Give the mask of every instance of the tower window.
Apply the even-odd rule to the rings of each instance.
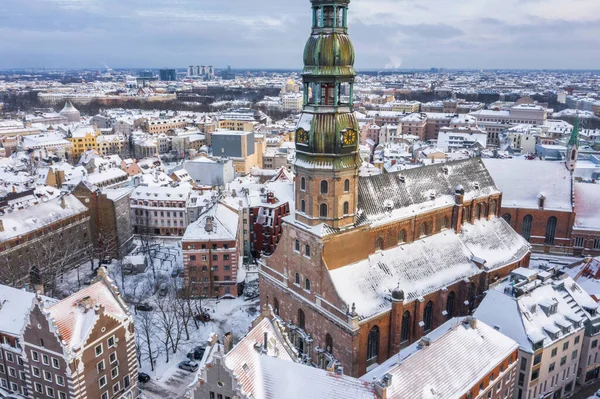
[[[295,283],[296,285],[300,285],[300,276],[297,272],[295,275]]]
[[[404,229],[400,230],[398,239],[400,243],[402,243],[406,241],[406,233]]]
[[[328,194],[328,182],[326,180],[322,180],[321,183],[320,187],[321,189],[321,194]]]
[[[309,245],[307,244],[306,243],[305,250],[305,255],[306,257],[310,257],[311,255],[311,249]]]
[[[328,209],[327,204],[324,203],[320,205],[320,217],[323,218],[327,218],[328,216]]]
[[[368,336],[367,349],[367,364],[369,365],[377,362],[378,358],[379,342],[379,330],[378,326],[374,326],[370,331]]]
[[[306,212],[306,204],[305,200],[301,200],[300,205],[301,203],[301,212],[304,213]]]
[[[305,177],[302,177],[301,180],[301,190],[304,191],[306,190],[306,181]]]
[[[378,237],[376,241],[376,250],[383,250],[384,245],[384,241],[382,237]]]
[[[297,252],[301,251],[300,250],[300,244],[299,240],[295,240],[294,249]]]
[[[345,201],[347,202],[344,202],[343,207],[343,211],[344,215],[348,215],[349,213],[349,202]]]
[[[348,179],[347,178],[344,182],[344,192],[349,192],[350,190],[350,180]]]
[[[310,281],[307,277],[307,279],[305,279],[305,290],[310,291]]]
[[[431,330],[432,328],[433,305],[433,304],[430,300],[426,305],[423,318],[424,326],[424,331],[426,332]]]

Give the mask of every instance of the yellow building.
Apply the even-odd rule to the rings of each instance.
[[[391,103],[388,103],[391,105],[392,111],[396,112],[411,113],[419,112],[421,103],[417,101],[395,101]]]
[[[96,137],[97,146],[97,150],[100,155],[104,156],[111,155],[120,154],[128,143],[124,136],[120,134],[116,134],[112,135],[100,135]]]
[[[70,155],[71,159],[75,160],[79,158],[86,150],[91,149],[95,150],[100,153],[98,150],[98,145],[97,138],[100,134],[99,129],[95,126],[79,126],[74,130],[68,132],[67,138],[72,144]]]
[[[224,119],[219,121],[219,129],[235,131],[253,132],[255,128],[259,123],[255,121],[237,120]]]

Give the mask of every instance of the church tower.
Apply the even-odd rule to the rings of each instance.
[[[579,118],[577,114],[574,125],[569,142],[567,148],[567,156],[566,163],[567,169],[571,172],[575,172],[576,164],[578,156],[579,136]]]
[[[324,223],[334,228],[341,228],[353,225],[356,220],[358,175],[360,164],[358,148],[359,126],[353,111],[353,87],[356,74],[354,68],[354,49],[348,35],[347,20],[349,0],[312,0],[312,32],[304,51],[303,90],[303,111],[296,130],[296,159],[295,163],[296,177],[296,219],[303,224],[313,226]]]

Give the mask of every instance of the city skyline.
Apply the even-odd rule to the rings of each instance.
[[[240,1],[194,3],[188,0],[165,3],[152,0],[65,0],[31,1],[5,0],[0,8],[0,32],[11,39],[0,42],[0,69],[19,68],[102,68],[105,64],[113,68],[183,68],[191,64],[256,68],[299,69],[302,63],[301,49],[305,42],[310,16],[305,12],[309,0],[289,2],[262,0],[249,3]],[[403,0],[352,0],[350,8],[351,33],[357,52],[356,67],[361,70],[391,68],[427,69],[434,67],[457,69],[595,69],[600,62],[600,54],[590,51],[600,45],[600,3],[592,0],[564,1],[512,0],[508,2],[472,0],[455,1],[451,6],[440,0],[428,0],[416,4]]]

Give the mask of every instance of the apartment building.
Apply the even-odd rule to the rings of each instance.
[[[72,144],[70,156],[72,160],[78,160],[80,156],[88,150],[98,150],[97,138],[100,134],[100,131],[94,126],[79,126],[72,130],[68,130],[67,135],[67,139]]]
[[[90,240],[90,218],[88,209],[73,195],[69,194],[51,200],[18,207],[10,206],[3,208],[0,213],[0,278],[3,283],[13,286],[20,286],[31,284],[43,289],[42,285],[47,283],[51,285],[54,273],[65,270],[80,264],[86,258]]]
[[[540,105],[532,104],[519,104],[512,107],[508,110],[478,110],[469,114],[477,119],[477,124],[488,132],[488,143],[494,145],[500,145],[500,135],[507,129],[519,124],[528,124],[536,126],[544,126],[548,116],[548,110]]]
[[[186,229],[191,222],[196,220],[193,215],[199,214],[191,208],[198,208],[200,204],[192,203],[191,199],[192,195],[192,187],[188,184],[183,183],[173,187],[169,186],[163,187],[153,187],[139,186],[135,188],[131,194],[130,203],[130,219],[134,234],[147,234],[161,236],[183,236]]]
[[[238,272],[241,265],[242,256],[239,243],[240,223],[238,212],[230,209],[225,205],[220,203],[215,205],[198,220],[187,228],[183,237],[182,243],[184,262],[184,283],[189,289],[191,294],[195,296],[210,297],[239,296],[242,292],[238,288]]]
[[[173,135],[176,129],[184,128],[190,124],[190,120],[183,118],[172,118],[170,119],[159,119],[153,120],[149,119],[145,121],[145,125],[144,127],[146,132],[152,134],[159,134],[163,133]]]
[[[597,307],[592,298],[570,277],[556,277],[554,270],[536,270],[520,268],[513,271],[507,279],[488,292],[474,315],[476,317],[519,343],[519,363],[517,367],[516,385],[513,397],[517,399],[549,398],[558,399],[570,395],[574,390],[584,346],[586,327],[591,329],[600,321],[596,315]],[[592,345],[591,339],[585,345],[590,349]]]
[[[0,297],[3,305],[0,309],[0,335],[3,341],[0,365],[0,384],[5,397],[24,397],[30,399],[46,398],[67,399],[97,398],[102,399],[131,399],[139,397],[133,319],[104,268],[100,268],[96,281],[92,285],[60,301],[5,286],[0,286]]]

